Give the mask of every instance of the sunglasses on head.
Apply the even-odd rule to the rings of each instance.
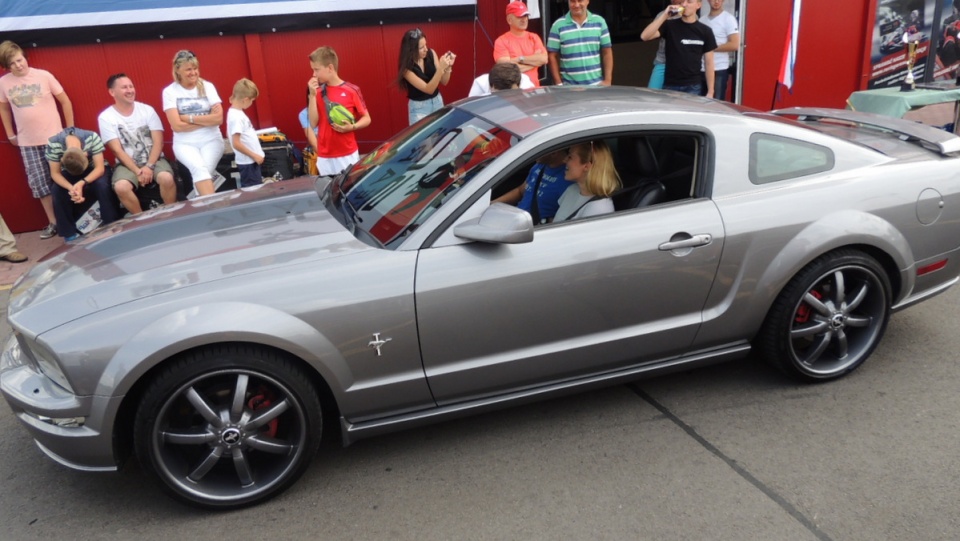
[[[589,140],[590,151],[586,163],[592,163],[594,156],[594,142]],[[582,144],[572,146],[567,148],[565,153],[568,157],[574,153],[574,147],[578,146],[582,146],[586,147],[587,143],[580,143]]]
[[[174,59],[178,61],[182,60],[186,60],[196,58],[196,55],[192,51],[188,50],[180,50]]]
[[[412,39],[418,39],[422,37],[423,37],[423,32],[418,28],[411,30],[406,33],[407,36]]]

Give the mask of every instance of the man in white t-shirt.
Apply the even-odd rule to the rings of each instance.
[[[527,75],[520,72],[519,67],[515,64],[501,63],[503,64],[495,64],[489,74],[484,74],[476,78],[467,97],[482,96],[487,95],[494,91],[518,88],[525,90],[535,88],[535,85]]]
[[[109,77],[107,83],[109,93],[115,100],[114,104],[103,111],[98,118],[100,137],[117,158],[112,178],[112,186],[124,207],[132,214],[141,213],[142,207],[136,192],[154,182],[159,186],[160,196],[164,204],[176,202],[176,186],[171,165],[162,157],[163,139],[163,128],[160,118],[153,107],[135,101],[136,94],[132,79],[121,73]]]
[[[714,51],[714,72],[715,76],[714,91],[714,97],[719,100],[725,100],[727,84],[729,79],[729,74],[730,61],[732,54],[738,51],[740,43],[740,35],[736,18],[728,12],[723,9],[724,0],[709,0],[710,8],[709,14],[700,20],[712,29],[718,46]]]

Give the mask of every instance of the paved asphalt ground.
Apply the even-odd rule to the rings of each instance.
[[[117,475],[72,472],[43,457],[7,408],[0,411],[0,539],[66,539],[417,540],[640,539],[663,540],[954,540],[960,538],[960,392],[960,324],[960,287],[894,316],[879,350],[855,374],[831,384],[797,385],[751,359],[363,441],[347,449],[327,445],[302,480],[282,496],[252,509],[223,513],[196,511],[167,499],[133,463]],[[5,312],[9,292],[0,290],[0,307]],[[11,332],[3,322],[0,337]]]

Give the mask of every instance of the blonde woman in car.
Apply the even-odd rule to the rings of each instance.
[[[614,212],[614,205],[611,196],[620,186],[620,178],[615,168],[610,148],[602,141],[592,141],[576,144],[570,147],[566,162],[565,180],[573,183],[559,198],[559,208],[553,222],[558,222],[610,213]]]

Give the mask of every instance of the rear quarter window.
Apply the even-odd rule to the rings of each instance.
[[[833,151],[826,147],[794,139],[768,134],[756,133],[750,136],[749,177],[753,184],[764,184],[824,172],[833,169],[835,162]]]

